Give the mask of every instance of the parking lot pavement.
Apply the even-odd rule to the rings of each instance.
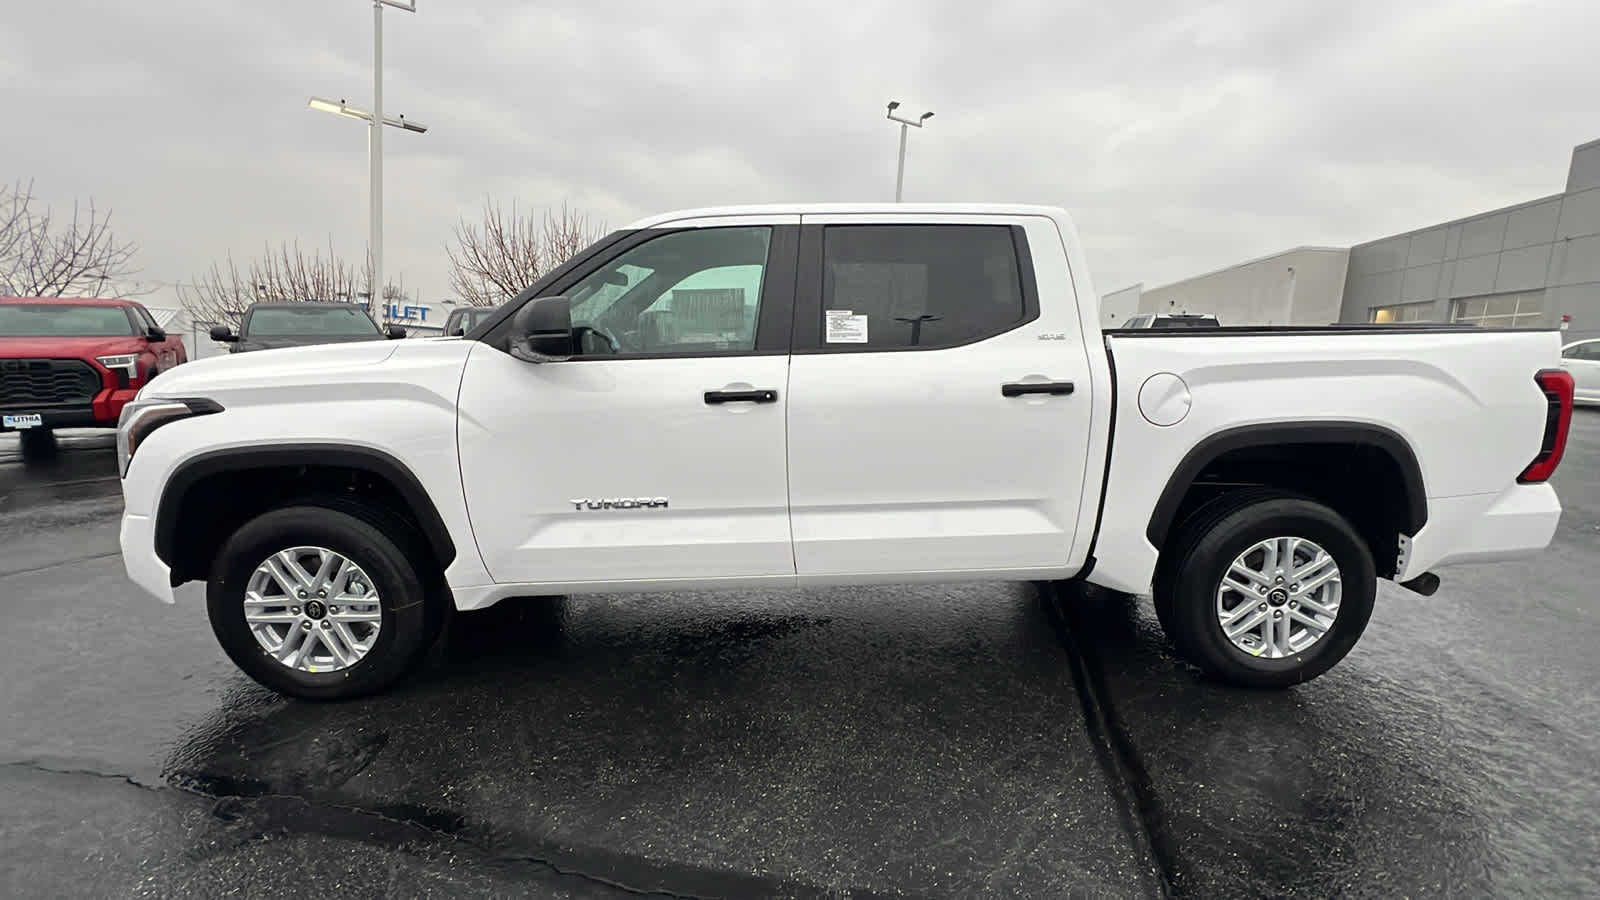
[[[0,462],[0,681],[0,795],[0,893],[96,896],[211,895],[234,889],[359,896],[620,895],[641,891],[680,895],[1182,896],[1341,895],[1580,896],[1600,879],[1596,735],[1600,735],[1593,572],[1600,532],[1600,414],[1581,411],[1557,485],[1567,509],[1555,547],[1537,560],[1447,571],[1441,592],[1426,599],[1387,586],[1366,637],[1347,661],[1319,681],[1282,693],[1239,692],[1203,682],[1169,656],[1144,600],[999,585],[522,601],[458,619],[422,674],[390,695],[336,706],[286,702],[253,686],[226,663],[193,599],[169,608],[134,593],[116,556],[117,485],[109,445],[67,448],[56,466],[23,474]]]

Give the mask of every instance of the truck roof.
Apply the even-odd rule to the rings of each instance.
[[[66,297],[14,297],[0,296],[0,304],[44,303],[68,303],[80,305],[107,306],[115,306],[124,307],[138,305],[136,301],[120,298]]]
[[[753,204],[679,209],[643,217],[622,227],[625,231],[662,226],[680,220],[696,218],[778,215],[824,215],[849,214],[886,215],[1037,215],[1069,224],[1071,218],[1063,207],[1046,205],[1007,203],[898,203],[887,201],[862,203],[836,202]]]

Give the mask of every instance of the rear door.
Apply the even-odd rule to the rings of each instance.
[[[801,579],[880,574],[896,577],[953,572],[1039,573],[1068,565],[1085,477],[1091,405],[1090,369],[1061,238],[1052,220],[1029,216],[917,216],[902,225],[841,213],[803,216],[793,355],[789,375],[789,483],[796,570]]]

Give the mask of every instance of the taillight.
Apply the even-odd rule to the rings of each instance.
[[[1572,376],[1566,369],[1543,369],[1535,374],[1535,380],[1547,399],[1547,417],[1540,452],[1518,478],[1518,482],[1525,484],[1545,482],[1552,476],[1561,462],[1568,438],[1573,407],[1575,384]]]

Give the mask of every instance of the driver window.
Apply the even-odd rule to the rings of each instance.
[[[577,333],[580,357],[638,353],[688,353],[753,350],[771,229],[764,227],[701,228],[666,234],[630,249],[586,276],[565,293],[571,300],[573,326]]]

